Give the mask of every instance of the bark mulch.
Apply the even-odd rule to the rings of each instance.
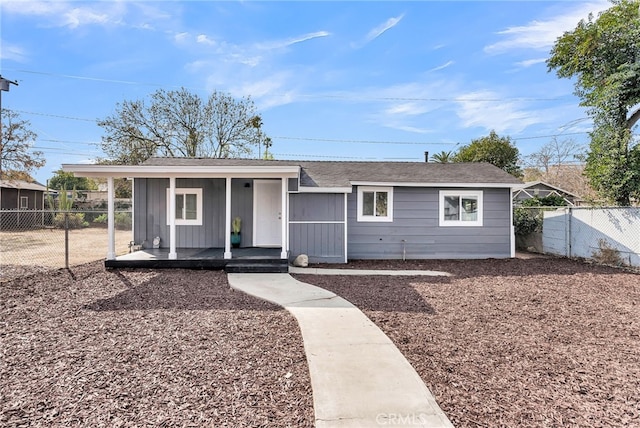
[[[0,426],[82,426],[105,427],[152,426],[286,427],[313,426],[313,406],[309,376],[301,336],[295,319],[280,308],[231,290],[223,272],[170,270],[105,271],[100,261],[65,270],[25,277],[0,284]]]
[[[390,337],[416,369],[456,427],[621,427],[640,426],[640,275],[565,259],[535,258],[530,260],[430,261],[409,262],[395,261],[352,261],[345,268],[396,269],[430,269],[450,272],[453,277],[369,277],[296,275],[298,279],[333,291],[358,306]]]

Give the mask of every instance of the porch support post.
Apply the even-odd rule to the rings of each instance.
[[[170,249],[169,253],[168,258],[173,260],[177,259],[176,242],[176,226],[175,222],[176,214],[175,210],[176,190],[176,177],[169,177],[170,184],[169,191],[169,223],[170,227],[169,234],[169,239]]]
[[[281,259],[288,259],[288,222],[287,201],[287,197],[288,179],[284,177],[281,180],[282,185],[281,188],[281,227],[282,231],[281,236],[282,241],[281,244]]]
[[[232,259],[231,244],[231,183],[232,177],[226,177],[225,180],[225,238],[225,246],[224,259]]]
[[[110,176],[107,178],[108,190],[107,194],[108,198],[108,212],[107,223],[108,241],[107,260],[113,260],[116,258],[115,249],[115,199],[114,182],[114,178]]]

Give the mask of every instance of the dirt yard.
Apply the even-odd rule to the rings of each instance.
[[[65,231],[60,229],[36,229],[21,231],[0,231],[0,282],[30,273],[40,272],[56,268],[65,267]],[[69,265],[73,266],[97,260],[104,260],[107,253],[108,237],[106,228],[83,228],[69,231]],[[125,254],[128,250],[128,245],[131,240],[131,231],[116,230],[116,254]]]
[[[330,289],[358,306],[390,337],[417,370],[456,427],[640,427],[640,275],[565,259],[535,258],[530,260],[440,261],[418,262],[352,262],[347,268],[398,268],[443,270],[454,274],[449,278],[401,277],[372,277],[295,275],[298,279]]]
[[[55,426],[110,427],[152,426],[305,427],[313,427],[313,406],[308,368],[297,323],[287,312],[277,307],[231,290],[223,272],[169,270],[105,271],[102,261],[81,266],[23,278],[0,284],[0,426],[50,427]]]

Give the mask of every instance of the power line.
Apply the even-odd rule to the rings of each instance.
[[[433,102],[493,102],[516,101],[558,101],[570,98],[570,96],[554,97],[511,97],[483,98],[467,97],[463,96],[459,97],[387,97],[361,96],[354,94],[297,94],[298,97],[305,98],[332,99],[374,101],[410,101],[414,102],[418,101]],[[180,88],[186,86],[180,85],[170,85],[147,82],[123,80],[87,76],[71,75],[32,70],[16,69],[6,69],[11,71],[23,73],[90,81],[121,84]],[[288,95],[283,93],[274,93],[270,95],[277,96]],[[192,87],[188,89],[195,89],[205,91],[207,88],[198,88]]]
[[[22,110],[13,110],[16,112],[26,114],[44,116],[49,117],[66,119],[73,120],[84,121],[97,123],[97,119],[91,119],[81,118],[69,116],[58,115],[46,113],[33,112]]]
[[[411,145],[456,145],[459,143],[442,142],[444,143],[422,142],[412,142],[390,141],[359,140],[341,139],[312,138],[308,137],[295,137],[279,136],[275,136],[271,138],[274,139],[296,140],[305,141],[327,142],[346,143],[369,144],[387,144],[394,145],[392,144]]]

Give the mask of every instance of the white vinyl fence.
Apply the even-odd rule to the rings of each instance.
[[[606,208],[568,207],[543,212],[542,237],[543,252],[562,256],[592,259],[610,264],[622,264],[636,267],[640,267],[640,208],[632,207],[620,207]]]

